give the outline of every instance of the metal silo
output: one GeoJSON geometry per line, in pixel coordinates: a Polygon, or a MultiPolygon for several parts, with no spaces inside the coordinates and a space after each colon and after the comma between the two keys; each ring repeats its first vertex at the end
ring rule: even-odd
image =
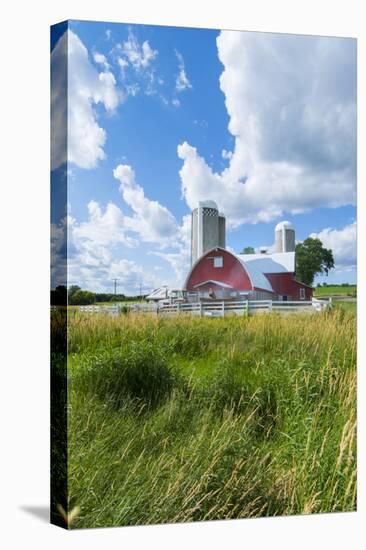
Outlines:
{"type": "Polygon", "coordinates": [[[220,246],[219,227],[219,215],[217,206],[214,201],[209,200],[207,201],[200,201],[197,208],[193,210],[192,214],[191,233],[191,262],[192,264],[207,251],[213,248],[220,246]]]}
{"type": "Polygon", "coordinates": [[[218,221],[219,227],[219,247],[224,248],[226,247],[226,223],[225,216],[221,213],[219,213],[218,221]]]}
{"type": "Polygon", "coordinates": [[[291,222],[287,221],[282,221],[276,225],[275,230],[275,252],[290,252],[295,251],[295,229],[291,222]]]}

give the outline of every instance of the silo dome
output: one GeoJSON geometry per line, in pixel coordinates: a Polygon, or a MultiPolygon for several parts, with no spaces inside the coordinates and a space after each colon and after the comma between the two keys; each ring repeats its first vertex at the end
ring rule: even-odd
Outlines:
{"type": "Polygon", "coordinates": [[[200,208],[210,208],[218,210],[218,208],[216,202],[212,200],[206,200],[204,201],[199,201],[198,206],[200,208]]]}
{"type": "Polygon", "coordinates": [[[295,251],[296,242],[295,241],[295,229],[292,223],[285,220],[277,224],[275,228],[275,252],[290,252],[295,251]]]}
{"type": "Polygon", "coordinates": [[[278,223],[275,228],[275,231],[280,231],[283,229],[290,229],[295,230],[295,229],[292,223],[288,221],[285,220],[278,223]]]}

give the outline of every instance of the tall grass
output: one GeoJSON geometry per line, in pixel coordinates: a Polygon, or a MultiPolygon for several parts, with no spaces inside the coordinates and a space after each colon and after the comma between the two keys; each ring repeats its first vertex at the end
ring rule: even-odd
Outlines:
{"type": "Polygon", "coordinates": [[[200,319],[180,317],[164,319],[132,314],[118,318],[73,314],[69,320],[69,405],[69,509],[79,506],[80,512],[72,527],[88,527],[280,515],[354,510],[356,506],[356,357],[355,315],[339,310],[323,314],[285,317],[265,315],[246,318],[200,319]]]}

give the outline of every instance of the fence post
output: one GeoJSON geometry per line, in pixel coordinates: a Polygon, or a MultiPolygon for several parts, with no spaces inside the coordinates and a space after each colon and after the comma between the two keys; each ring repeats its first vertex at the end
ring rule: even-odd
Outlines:
{"type": "Polygon", "coordinates": [[[222,301],[222,315],[224,318],[225,314],[225,303],[226,302],[222,301]]]}
{"type": "Polygon", "coordinates": [[[269,309],[272,313],[273,304],[273,301],[271,300],[270,300],[269,305],[269,309]]]}
{"type": "Polygon", "coordinates": [[[202,301],[199,302],[200,306],[200,317],[202,317],[202,301]]]}
{"type": "Polygon", "coordinates": [[[178,301],[177,306],[177,311],[179,314],[180,310],[180,304],[178,301]]]}

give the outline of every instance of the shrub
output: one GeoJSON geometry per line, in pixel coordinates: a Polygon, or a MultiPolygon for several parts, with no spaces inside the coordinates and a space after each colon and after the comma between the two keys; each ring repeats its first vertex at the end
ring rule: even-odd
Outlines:
{"type": "Polygon", "coordinates": [[[114,408],[121,408],[127,403],[132,403],[141,408],[155,407],[161,400],[169,395],[173,386],[173,375],[167,366],[165,356],[152,345],[144,342],[132,342],[127,346],[107,352],[103,352],[95,355],[90,358],[86,357],[76,375],[78,385],[86,390],[96,393],[100,399],[107,402],[114,408]]]}

